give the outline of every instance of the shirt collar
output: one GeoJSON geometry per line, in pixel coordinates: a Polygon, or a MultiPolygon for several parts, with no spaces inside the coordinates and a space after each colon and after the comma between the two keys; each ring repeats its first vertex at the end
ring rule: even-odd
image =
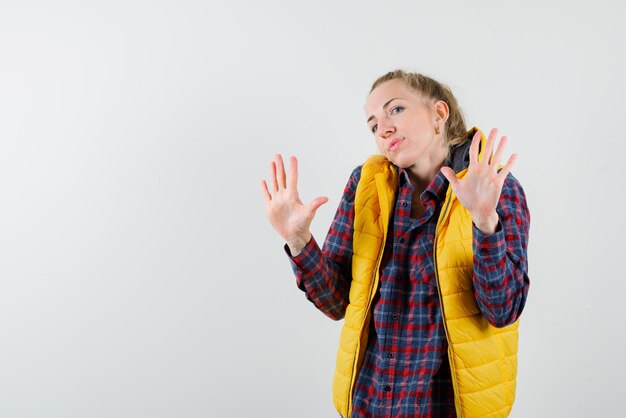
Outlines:
{"type": "MultiPolygon", "coordinates": [[[[449,182],[445,177],[440,170],[435,177],[427,187],[424,192],[424,194],[431,194],[439,202],[444,200],[449,182]]],[[[407,185],[411,188],[413,188],[409,178],[407,170],[398,167],[394,165],[399,174],[399,183],[401,188],[407,185]]]]}

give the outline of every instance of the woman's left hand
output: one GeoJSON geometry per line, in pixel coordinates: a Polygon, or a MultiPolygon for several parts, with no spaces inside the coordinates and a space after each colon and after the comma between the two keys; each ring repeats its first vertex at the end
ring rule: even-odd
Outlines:
{"type": "Polygon", "coordinates": [[[504,167],[498,172],[499,163],[507,140],[506,136],[502,136],[494,155],[493,150],[498,131],[495,127],[490,132],[483,155],[482,161],[478,161],[480,138],[480,131],[475,132],[469,151],[470,161],[468,171],[463,179],[459,180],[452,169],[448,167],[442,167],[441,171],[450,183],[453,190],[460,202],[471,214],[473,223],[484,233],[494,233],[498,224],[498,217],[496,209],[505,179],[512,168],[517,158],[516,154],[511,155],[504,167]]]}

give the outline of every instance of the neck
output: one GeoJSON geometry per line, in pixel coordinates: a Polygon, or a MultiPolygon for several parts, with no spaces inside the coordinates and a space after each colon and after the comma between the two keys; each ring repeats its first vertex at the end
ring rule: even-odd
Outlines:
{"type": "Polygon", "coordinates": [[[406,168],[411,182],[416,189],[420,191],[424,191],[436,176],[446,160],[447,154],[447,146],[442,148],[438,148],[428,155],[421,158],[414,164],[406,168]]]}

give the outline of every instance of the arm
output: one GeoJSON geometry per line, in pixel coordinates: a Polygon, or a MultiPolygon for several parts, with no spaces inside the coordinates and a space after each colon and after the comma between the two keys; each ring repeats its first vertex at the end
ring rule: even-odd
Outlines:
{"type": "Polygon", "coordinates": [[[493,234],[484,233],[474,225],[473,230],[474,272],[473,280],[474,284],[474,292],[479,308],[489,323],[497,327],[503,327],[511,324],[517,320],[521,314],[526,301],[529,285],[527,255],[527,248],[530,217],[524,192],[519,182],[509,173],[504,183],[497,207],[499,221],[493,234]]]}
{"type": "Polygon", "coordinates": [[[285,244],[285,250],[290,259],[295,276],[297,285],[305,294],[308,300],[331,319],[338,320],[344,317],[346,308],[349,302],[349,295],[351,276],[352,243],[354,212],[354,197],[362,168],[358,167],[353,172],[346,186],[340,203],[326,238],[322,251],[313,237],[306,244],[300,253],[292,255],[293,246],[285,244]]]}
{"type": "Polygon", "coordinates": [[[506,135],[502,137],[494,154],[492,154],[497,136],[497,129],[492,129],[486,141],[482,158],[478,157],[482,134],[478,130],[474,135],[469,150],[470,163],[466,174],[462,180],[457,179],[454,171],[448,167],[442,167],[442,172],[448,180],[462,205],[470,212],[473,223],[473,273],[474,294],[480,310],[488,321],[496,327],[503,327],[512,323],[519,317],[524,306],[529,285],[527,273],[527,256],[526,252],[529,223],[529,215],[523,190],[519,184],[510,173],[516,159],[516,154],[511,155],[505,165],[501,169],[499,164],[507,139],[506,135]]]}

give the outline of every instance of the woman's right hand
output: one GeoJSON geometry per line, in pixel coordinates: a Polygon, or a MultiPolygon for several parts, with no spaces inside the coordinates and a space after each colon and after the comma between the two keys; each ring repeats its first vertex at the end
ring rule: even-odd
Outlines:
{"type": "Polygon", "coordinates": [[[285,240],[291,251],[292,255],[298,255],[311,238],[310,226],[317,210],[320,206],[328,201],[327,197],[319,196],[306,205],[300,200],[297,188],[298,169],[297,160],[293,155],[290,159],[289,175],[287,178],[282,156],[278,153],[275,158],[270,164],[270,179],[271,193],[264,179],[261,184],[266,204],[266,212],[269,220],[274,228],[285,240]]]}

